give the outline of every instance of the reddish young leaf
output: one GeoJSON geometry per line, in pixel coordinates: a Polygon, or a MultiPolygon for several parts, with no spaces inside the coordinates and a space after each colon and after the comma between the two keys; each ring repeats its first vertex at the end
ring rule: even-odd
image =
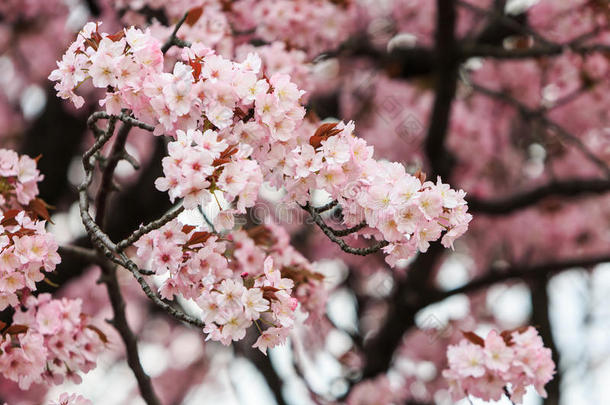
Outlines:
{"type": "Polygon", "coordinates": [[[7,324],[1,321],[0,322],[0,331],[2,331],[7,325],[7,324]]]}
{"type": "Polygon", "coordinates": [[[270,229],[263,225],[258,225],[260,226],[255,226],[246,230],[246,232],[250,238],[254,241],[256,245],[261,246],[271,246],[276,243],[276,239],[270,229]]]}
{"type": "Polygon", "coordinates": [[[107,342],[108,344],[108,339],[105,333],[95,326],[93,325],[88,325],[85,327],[95,332],[99,337],[102,342],[106,344],[107,342]]]}
{"type": "Polygon", "coordinates": [[[118,42],[119,41],[123,38],[125,37],[125,32],[122,30],[114,34],[108,35],[107,39],[108,38],[114,42],[118,42]]]}
{"type": "Polygon", "coordinates": [[[213,161],[212,165],[214,166],[218,166],[223,164],[228,163],[231,161],[230,157],[236,153],[238,152],[238,148],[234,146],[228,146],[220,155],[218,158],[213,161]]]}
{"type": "Polygon", "coordinates": [[[192,74],[195,81],[199,80],[201,74],[202,66],[201,62],[196,60],[189,60],[188,64],[192,67],[193,71],[192,74]]]}
{"type": "Polygon", "coordinates": [[[309,141],[310,145],[316,148],[321,147],[321,142],[341,132],[341,130],[335,128],[338,123],[325,123],[320,126],[316,131],[309,141]]]}
{"type": "Polygon", "coordinates": [[[469,331],[462,331],[462,333],[466,339],[475,344],[483,347],[484,345],[484,340],[480,337],[474,333],[469,331]]]}
{"type": "Polygon", "coordinates": [[[514,332],[523,333],[527,330],[529,326],[523,326],[521,327],[502,331],[500,334],[504,341],[507,346],[511,346],[514,344],[512,340],[512,335],[514,332]]]}
{"type": "Polygon", "coordinates": [[[415,174],[414,173],[414,177],[418,178],[422,184],[426,181],[426,173],[420,170],[417,170],[415,174]]]}
{"type": "Polygon", "coordinates": [[[13,225],[17,225],[17,222],[15,221],[15,217],[19,214],[20,210],[16,209],[12,209],[14,210],[9,210],[4,212],[2,221],[0,221],[0,225],[5,226],[13,225]]]}
{"type": "Polygon", "coordinates": [[[189,225],[184,225],[182,228],[182,232],[187,234],[189,233],[197,227],[189,225]]]}
{"type": "Polygon", "coordinates": [[[52,223],[48,208],[49,207],[41,198],[36,198],[30,202],[27,209],[33,212],[39,217],[42,218],[51,223],[52,223]]]}
{"type": "Polygon", "coordinates": [[[193,9],[189,10],[186,18],[185,23],[189,25],[189,26],[193,26],[199,19],[201,16],[203,12],[203,6],[198,6],[200,7],[191,8],[193,9]]]}
{"type": "Polygon", "coordinates": [[[15,335],[27,332],[28,331],[29,327],[25,325],[13,324],[4,331],[5,334],[15,335]]]}
{"type": "Polygon", "coordinates": [[[200,232],[195,232],[187,242],[185,246],[189,246],[194,245],[200,243],[205,243],[207,240],[212,234],[208,232],[202,231],[200,232]]]}

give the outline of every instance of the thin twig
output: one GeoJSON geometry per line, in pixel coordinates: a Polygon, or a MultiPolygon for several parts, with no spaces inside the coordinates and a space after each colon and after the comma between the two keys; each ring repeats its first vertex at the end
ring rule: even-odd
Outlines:
{"type": "Polygon", "coordinates": [[[99,264],[103,262],[104,260],[100,258],[95,250],[74,245],[68,244],[63,244],[58,247],[58,251],[60,256],[69,255],[75,256],[89,262],[99,264]]]}
{"type": "Polygon", "coordinates": [[[168,39],[163,45],[161,49],[162,53],[166,53],[172,46],[187,47],[191,44],[186,41],[182,40],[177,37],[177,33],[180,28],[184,23],[188,15],[188,12],[186,12],[179,21],[176,25],[172,33],[168,39]]]}
{"type": "Polygon", "coordinates": [[[493,8],[489,10],[482,8],[463,0],[458,0],[456,3],[457,5],[480,15],[490,17],[506,27],[522,33],[522,34],[531,36],[541,43],[549,46],[554,44],[529,27],[520,23],[509,16],[498,12],[493,8]]]}
{"type": "Polygon", "coordinates": [[[352,254],[364,256],[377,252],[390,243],[386,241],[381,241],[367,248],[355,248],[350,246],[343,240],[335,235],[335,232],[340,232],[329,227],[315,210],[315,208],[309,205],[301,206],[304,210],[308,211],[314,221],[330,240],[338,245],[345,252],[352,254]]]}
{"type": "Polygon", "coordinates": [[[217,234],[217,231],[213,223],[208,217],[204,211],[202,206],[200,205],[198,205],[198,209],[203,218],[208,226],[212,232],[212,233],[217,234]]]}
{"type": "Polygon", "coordinates": [[[121,252],[131,245],[136,242],[144,235],[156,229],[160,228],[177,217],[181,213],[184,211],[184,207],[181,205],[176,208],[171,210],[165,214],[160,218],[151,222],[146,225],[142,225],[128,237],[116,244],[117,252],[121,252]]]}
{"type": "Polygon", "coordinates": [[[314,208],[316,212],[320,214],[333,208],[338,205],[338,201],[336,200],[334,200],[322,206],[314,208]]]}
{"type": "Polygon", "coordinates": [[[578,137],[572,134],[560,125],[546,117],[541,111],[533,110],[514,98],[505,93],[490,89],[473,82],[467,83],[476,91],[485,95],[496,99],[514,107],[522,114],[524,118],[537,120],[546,127],[556,132],[558,136],[571,143],[575,146],[592,162],[605,172],[607,176],[610,176],[610,168],[605,162],[590,151],[578,137]]]}

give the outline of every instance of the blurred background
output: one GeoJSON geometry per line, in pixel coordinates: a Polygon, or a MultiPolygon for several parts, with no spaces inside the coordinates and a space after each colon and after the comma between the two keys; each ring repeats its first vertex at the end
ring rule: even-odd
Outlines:
{"type": "MultiPolygon", "coordinates": [[[[83,178],[80,155],[94,141],[85,120],[99,109],[100,92],[85,82],[78,92],[87,102],[79,111],[57,97],[48,76],[86,21],[101,21],[104,32],[115,32],[129,25],[147,28],[163,42],[185,11],[202,6],[202,17],[178,31],[180,39],[203,43],[226,57],[238,60],[253,50],[259,53],[269,72],[287,72],[304,91],[308,113],[321,119],[355,120],[357,135],[374,145],[376,157],[403,163],[412,174],[420,170],[466,191],[473,220],[467,233],[456,242],[454,251],[437,246],[392,270],[379,254],[362,257],[346,255],[294,209],[280,204],[278,191],[264,187],[260,204],[251,211],[253,221],[278,223],[289,233],[292,244],[326,276],[326,315],[300,323],[286,345],[272,350],[266,358],[246,342],[227,347],[205,341],[201,332],[178,324],[153,308],[127,273],[120,275],[130,322],[140,339],[143,364],[165,404],[425,404],[452,404],[441,372],[446,366],[446,347],[460,340],[462,330],[510,329],[528,324],[536,326],[558,365],[556,377],[547,387],[547,400],[528,392],[524,404],[602,405],[610,395],[610,236],[610,2],[606,0],[164,0],[2,0],[0,7],[0,146],[41,158],[38,166],[45,177],[39,195],[54,207],[52,230],[60,242],[89,246],[78,212],[76,186],[83,178]]],[[[42,285],[39,290],[84,299],[84,308],[111,337],[111,346],[80,385],[64,384],[49,390],[39,385],[25,392],[0,377],[0,399],[12,404],[39,404],[65,391],[82,393],[96,404],[142,404],[119,338],[104,321],[111,314],[105,290],[95,283],[100,271],[66,256],[51,279],[61,287],[42,285]]],[[[117,171],[121,188],[111,201],[108,231],[115,241],[165,212],[171,204],[154,186],[166,148],[162,138],[134,130],[126,149],[142,164],[138,171],[122,161],[117,171]]],[[[181,219],[191,224],[203,221],[197,212],[186,212],[181,219]]],[[[179,49],[172,49],[167,55],[176,59],[179,49]]]]}

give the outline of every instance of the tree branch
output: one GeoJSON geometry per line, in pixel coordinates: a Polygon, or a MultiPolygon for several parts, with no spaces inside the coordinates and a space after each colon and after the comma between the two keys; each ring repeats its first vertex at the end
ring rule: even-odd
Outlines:
{"type": "Polygon", "coordinates": [[[127,362],[135,377],[138,385],[141,396],[147,405],[162,405],[154,391],[150,378],[143,369],[139,356],[138,350],[137,339],[133,332],[130,328],[126,318],[125,309],[125,302],[121,293],[116,273],[118,267],[107,262],[107,266],[103,266],[103,271],[102,280],[105,284],[113,311],[113,318],[110,322],[119,333],[125,345],[126,350],[127,362]]]}
{"type": "MultiPolygon", "coordinates": [[[[121,293],[116,273],[117,265],[105,260],[101,253],[108,257],[112,255],[109,251],[99,250],[98,255],[101,262],[102,274],[101,279],[106,286],[110,302],[113,309],[113,318],[110,322],[119,333],[125,345],[126,350],[127,362],[137,381],[141,396],[147,405],[162,405],[154,391],[150,378],[144,371],[139,357],[137,340],[127,321],[125,311],[125,302],[121,293]]],[[[91,221],[101,233],[103,228],[107,202],[110,194],[115,170],[118,163],[124,156],[125,143],[132,125],[128,123],[124,123],[118,133],[109,156],[106,160],[101,183],[96,199],[96,206],[97,210],[96,221],[91,221]]],[[[115,119],[111,117],[107,131],[99,137],[97,141],[104,139],[109,140],[113,133],[115,119]]],[[[93,166],[89,165],[90,170],[86,174],[86,180],[85,187],[79,190],[87,199],[87,185],[91,182],[93,166]]],[[[98,148],[104,147],[102,143],[98,148]]]]}
{"type": "Polygon", "coordinates": [[[429,127],[425,142],[425,150],[430,166],[431,171],[430,175],[433,179],[438,175],[447,179],[453,165],[453,159],[446,147],[445,142],[450,120],[452,102],[455,96],[457,86],[459,57],[456,51],[455,30],[456,10],[452,0],[437,0],[437,7],[436,38],[437,70],[435,92],[435,99],[429,121],[429,127]]]}
{"type": "Polygon", "coordinates": [[[117,251],[121,252],[131,245],[136,242],[144,235],[156,229],[160,228],[177,217],[181,213],[185,210],[183,206],[180,206],[168,212],[160,218],[151,222],[146,225],[142,225],[127,238],[117,243],[117,251]]]}
{"type": "Polygon", "coordinates": [[[268,356],[263,355],[259,350],[252,350],[251,346],[254,342],[251,338],[246,340],[239,341],[235,343],[235,349],[238,354],[251,361],[262,375],[267,383],[278,405],[287,405],[282,393],[283,381],[273,366],[268,356]]]}
{"type": "Polygon", "coordinates": [[[162,53],[166,53],[172,46],[187,47],[191,44],[181,39],[176,36],[178,31],[185,21],[188,15],[188,12],[186,12],[179,21],[176,25],[172,33],[168,39],[161,48],[162,53]]]}
{"type": "Polygon", "coordinates": [[[552,334],[552,329],[549,312],[548,280],[547,275],[543,275],[533,279],[530,288],[531,294],[532,314],[530,324],[535,325],[540,335],[544,342],[544,346],[550,349],[553,361],[555,363],[557,372],[551,380],[546,385],[547,396],[544,400],[544,405],[559,405],[561,376],[559,365],[560,361],[559,352],[552,334]]]}
{"type": "Polygon", "coordinates": [[[551,262],[530,266],[517,266],[510,268],[502,273],[491,271],[484,275],[474,279],[465,285],[454,289],[442,292],[438,292],[432,295],[426,305],[437,302],[454,295],[468,293],[482,289],[498,283],[514,279],[529,279],[533,277],[549,276],[565,270],[594,266],[601,263],[610,262],[610,253],[604,255],[580,258],[568,259],[561,261],[551,262]]]}
{"type": "Polygon", "coordinates": [[[430,245],[428,252],[424,254],[419,254],[410,266],[406,278],[400,280],[392,296],[388,302],[389,306],[387,313],[382,325],[374,336],[364,343],[365,365],[363,372],[363,378],[373,378],[389,369],[396,349],[400,346],[403,337],[407,330],[415,325],[415,314],[427,304],[427,297],[432,296],[433,291],[428,284],[429,277],[435,267],[439,262],[444,249],[440,243],[435,242],[430,245]]]}
{"type": "Polygon", "coordinates": [[[601,194],[610,192],[610,180],[600,179],[573,179],[553,182],[535,189],[515,194],[508,197],[489,200],[481,199],[474,197],[467,197],[469,210],[474,213],[480,213],[492,215],[501,215],[508,214],[517,210],[529,207],[549,197],[572,197],[593,194],[601,194]]]}
{"type": "Polygon", "coordinates": [[[314,221],[318,226],[330,240],[338,245],[344,251],[351,254],[365,256],[377,252],[390,243],[386,241],[381,241],[367,248],[355,248],[348,245],[344,240],[336,235],[344,236],[350,233],[356,232],[364,227],[360,224],[346,230],[336,230],[328,226],[314,208],[308,204],[305,206],[301,206],[304,210],[308,211],[314,221]],[[351,230],[351,232],[345,232],[351,230]]]}
{"type": "Polygon", "coordinates": [[[96,211],[96,216],[95,221],[103,230],[105,227],[106,206],[111,193],[113,190],[113,184],[114,172],[119,162],[124,156],[124,151],[128,135],[132,127],[129,123],[123,123],[116,136],[111,152],[106,160],[101,182],[95,203],[96,211]]]}
{"type": "Polygon", "coordinates": [[[492,90],[470,81],[469,85],[476,91],[489,97],[494,98],[517,109],[525,119],[530,119],[537,120],[546,127],[556,132],[556,134],[579,149],[589,160],[600,168],[606,175],[610,177],[610,168],[605,162],[590,151],[579,138],[555,122],[547,118],[544,114],[544,110],[532,110],[518,100],[503,92],[492,90]]]}

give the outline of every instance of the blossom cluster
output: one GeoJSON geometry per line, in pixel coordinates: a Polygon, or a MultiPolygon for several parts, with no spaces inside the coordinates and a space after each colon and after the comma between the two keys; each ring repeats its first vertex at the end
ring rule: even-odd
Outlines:
{"type": "Polygon", "coordinates": [[[52,299],[50,294],[41,294],[37,297],[29,296],[24,303],[26,310],[18,310],[13,317],[13,323],[6,334],[0,338],[0,372],[5,378],[18,382],[20,389],[28,389],[32,383],[60,384],[66,378],[76,382],[82,381],[78,371],[86,373],[95,367],[95,359],[103,348],[106,338],[100,330],[87,323],[88,319],[81,311],[81,299],[52,299]]]}
{"type": "Polygon", "coordinates": [[[163,298],[171,300],[177,295],[194,300],[201,309],[207,338],[227,344],[244,338],[247,329],[255,324],[261,335],[253,346],[265,353],[267,349],[283,342],[294,324],[296,307],[301,303],[304,309],[312,312],[324,310],[325,295],[308,293],[323,290],[321,284],[322,276],[314,271],[306,260],[289,245],[289,238],[283,228],[271,225],[236,231],[223,237],[182,224],[176,219],[158,229],[146,234],[134,244],[137,248],[135,260],[143,266],[149,265],[157,275],[163,275],[165,280],[160,288],[160,293],[163,298]]]}
{"type": "Polygon", "coordinates": [[[342,205],[343,225],[353,228],[364,222],[367,226],[357,233],[391,242],[383,249],[388,255],[385,260],[393,266],[401,259],[408,259],[418,251],[426,252],[431,242],[442,237],[441,242],[445,247],[453,247],[453,241],[465,232],[472,217],[467,211],[465,192],[453,190],[438,179],[436,183],[424,180],[423,175],[415,176],[408,173],[402,164],[373,159],[373,147],[353,134],[354,122],[323,124],[307,142],[274,144],[265,160],[274,162],[270,175],[264,174],[273,181],[273,175],[283,174],[289,198],[302,204],[309,202],[309,190],[315,188],[324,190],[342,205]]]}
{"type": "Polygon", "coordinates": [[[58,68],[49,74],[49,79],[58,82],[55,86],[59,97],[71,100],[78,109],[84,104],[84,99],[74,92],[84,81],[90,78],[94,87],[101,88],[111,87],[114,91],[107,92],[105,99],[100,102],[111,113],[119,112],[122,107],[128,107],[145,115],[145,109],[152,109],[159,114],[164,108],[164,103],[153,95],[162,91],[163,83],[157,83],[162,77],[168,80],[167,76],[160,76],[163,68],[163,56],[160,42],[150,35],[134,28],[120,32],[116,36],[101,35],[98,31],[99,23],[87,23],[70,46],[61,61],[57,62],[58,68]]]}
{"type": "Polygon", "coordinates": [[[234,222],[233,216],[254,205],[262,181],[286,190],[286,200],[307,205],[312,189],[323,189],[342,205],[345,227],[361,226],[358,235],[390,242],[383,250],[388,254],[386,259],[393,267],[400,259],[408,259],[418,251],[425,252],[430,242],[442,238],[443,246],[452,247],[454,240],[465,232],[472,215],[468,214],[463,191],[455,191],[439,180],[435,183],[408,174],[403,165],[373,159],[373,148],[353,133],[354,123],[324,124],[317,129],[305,116],[301,98],[303,93],[286,73],[277,72],[268,77],[258,54],[248,53],[241,64],[226,59],[198,42],[181,51],[182,61],[176,62],[171,73],[162,72],[163,60],[159,42],[148,34],[132,27],[111,36],[99,33],[96,25],[88,23],[50,77],[60,81],[56,86],[61,97],[72,97],[74,89],[87,72],[96,87],[111,88],[103,101],[109,113],[116,114],[126,107],[139,119],[155,125],[155,133],[164,132],[177,138],[169,146],[169,156],[163,160],[164,176],[155,182],[158,189],[169,193],[170,199],[183,198],[188,209],[215,199],[220,207],[223,228],[231,228],[234,222]],[[224,198],[230,206],[219,203],[224,198]]]}
{"type": "Polygon", "coordinates": [[[506,387],[510,384],[511,388],[510,399],[515,403],[521,403],[527,387],[533,385],[541,396],[546,397],[545,384],[552,379],[555,366],[553,362],[550,349],[545,348],[542,340],[535,328],[530,326],[519,330],[499,332],[494,330],[490,331],[484,340],[473,333],[465,333],[466,338],[460,341],[458,345],[448,346],[447,353],[449,368],[443,371],[443,375],[449,382],[451,392],[454,399],[458,400],[470,395],[480,398],[486,401],[493,400],[497,402],[506,391],[506,387]]]}
{"type": "Polygon", "coordinates": [[[37,168],[36,160],[24,155],[19,155],[12,150],[0,149],[0,311],[9,306],[16,307],[21,303],[19,298],[36,289],[35,283],[44,280],[44,272],[52,272],[60,261],[57,242],[53,236],[44,229],[46,221],[37,219],[42,216],[48,219],[45,203],[36,198],[38,191],[37,182],[43,179],[37,168]]]}
{"type": "Polygon", "coordinates": [[[58,246],[54,236],[45,231],[45,221],[32,220],[24,211],[12,210],[0,214],[0,311],[8,306],[17,307],[20,303],[19,299],[23,291],[32,291],[36,289],[35,283],[44,280],[44,272],[51,272],[61,260],[57,252],[58,246]]]}
{"type": "Polygon", "coordinates": [[[0,207],[5,210],[28,205],[38,194],[38,187],[37,183],[43,179],[43,177],[37,168],[37,161],[26,155],[18,155],[15,151],[7,149],[0,149],[0,207]]]}
{"type": "MultiPolygon", "coordinates": [[[[211,130],[207,130],[203,133],[198,130],[190,130],[186,132],[177,130],[177,140],[168,144],[168,156],[163,159],[162,164],[165,177],[158,178],[155,183],[157,188],[161,191],[167,191],[172,201],[176,198],[183,198],[183,205],[187,208],[194,208],[200,204],[205,205],[212,201],[212,195],[218,200],[215,191],[221,191],[224,199],[230,204],[236,200],[236,212],[245,214],[245,209],[254,205],[263,180],[261,170],[255,161],[248,159],[251,149],[243,145],[229,146],[225,140],[218,138],[218,132],[211,130]]],[[[233,211],[229,210],[222,214],[228,216],[231,223],[233,211]]]]}

